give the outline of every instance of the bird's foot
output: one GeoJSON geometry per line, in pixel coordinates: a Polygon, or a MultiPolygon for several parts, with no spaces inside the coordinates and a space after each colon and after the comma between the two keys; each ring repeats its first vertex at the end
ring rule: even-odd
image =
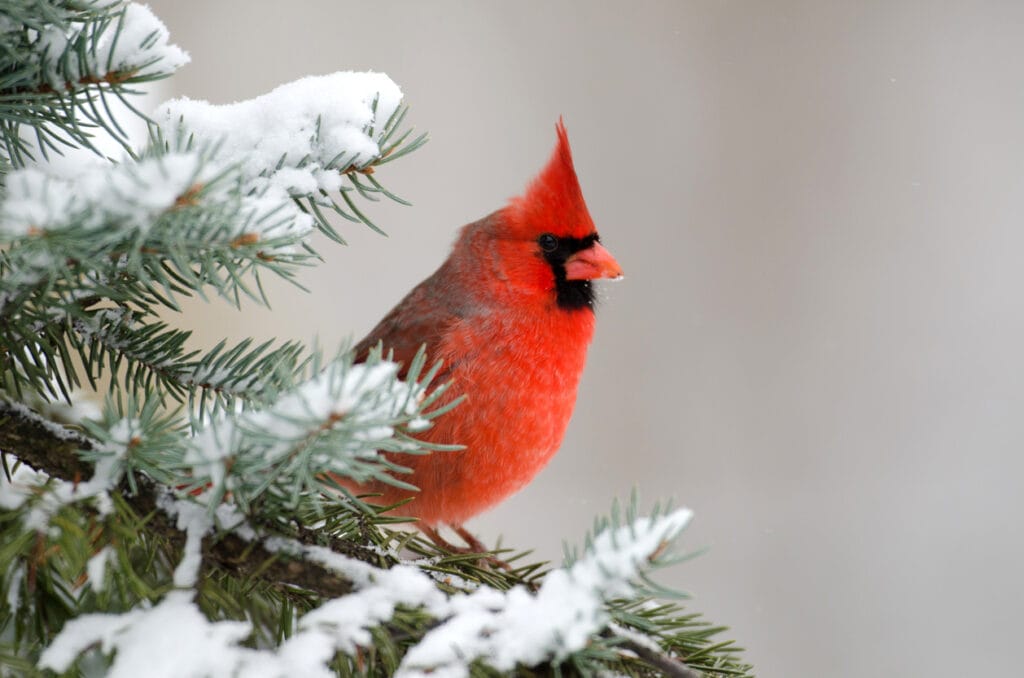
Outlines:
{"type": "Polygon", "coordinates": [[[494,568],[511,571],[512,567],[504,561],[494,556],[486,554],[489,549],[478,539],[461,525],[449,525],[465,542],[468,546],[460,546],[453,544],[444,538],[437,529],[420,524],[421,531],[436,545],[453,554],[480,554],[480,561],[494,568]]]}
{"type": "Polygon", "coordinates": [[[478,539],[461,525],[451,525],[450,527],[458,534],[473,552],[481,553],[488,551],[487,547],[478,539]]]}

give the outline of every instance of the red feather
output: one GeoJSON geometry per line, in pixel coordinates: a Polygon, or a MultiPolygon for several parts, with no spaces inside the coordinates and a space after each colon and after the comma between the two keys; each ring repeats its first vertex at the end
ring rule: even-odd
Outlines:
{"type": "MultiPolygon", "coordinates": [[[[354,349],[359,361],[379,342],[406,365],[424,344],[430,359],[444,361],[442,379],[454,382],[444,396],[445,402],[464,394],[467,400],[418,437],[428,442],[465,445],[465,450],[418,455],[388,454],[393,461],[412,470],[400,478],[420,488],[400,512],[418,517],[427,526],[442,524],[458,525],[522,488],[548,462],[560,445],[576,401],[577,387],[594,329],[594,314],[590,307],[566,309],[556,303],[556,273],[537,243],[542,234],[579,240],[596,233],[576,176],[564,124],[557,125],[558,141],[551,159],[521,197],[513,198],[507,207],[464,227],[447,260],[436,272],[411,291],[354,349]]],[[[383,495],[374,501],[387,505],[408,497],[410,492],[377,481],[352,489],[383,495]]],[[[618,274],[618,267],[608,252],[596,244],[585,252],[601,259],[605,278],[618,274]]]]}

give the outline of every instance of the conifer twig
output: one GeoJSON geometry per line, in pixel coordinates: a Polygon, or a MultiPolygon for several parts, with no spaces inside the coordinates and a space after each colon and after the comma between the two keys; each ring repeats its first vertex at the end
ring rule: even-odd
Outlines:
{"type": "MultiPolygon", "coordinates": [[[[92,444],[89,439],[69,429],[63,429],[20,407],[0,401],[0,453],[13,455],[27,465],[52,477],[71,482],[78,482],[92,474],[92,464],[79,458],[78,451],[92,449],[92,444]]],[[[227,571],[245,575],[254,575],[272,584],[298,586],[328,598],[344,595],[352,590],[352,582],[332,570],[304,560],[290,560],[278,553],[265,548],[259,540],[247,541],[233,531],[207,537],[203,541],[204,561],[227,571]]],[[[171,517],[157,506],[157,486],[147,478],[136,474],[134,479],[137,489],[134,493],[124,493],[125,500],[136,513],[148,517],[145,528],[181,547],[186,537],[171,517]]],[[[353,557],[377,561],[378,556],[356,546],[331,543],[333,548],[353,557]]],[[[299,526],[296,538],[303,543],[319,543],[315,533],[299,526]]]]}
{"type": "Polygon", "coordinates": [[[634,653],[639,659],[660,671],[666,676],[673,678],[701,678],[702,674],[692,669],[679,660],[664,653],[660,652],[617,634],[611,629],[606,628],[601,634],[604,638],[615,641],[617,647],[634,653]]]}

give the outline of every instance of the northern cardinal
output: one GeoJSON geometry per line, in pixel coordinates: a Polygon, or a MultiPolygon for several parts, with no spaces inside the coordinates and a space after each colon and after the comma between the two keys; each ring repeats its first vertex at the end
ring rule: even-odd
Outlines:
{"type": "MultiPolygon", "coordinates": [[[[441,359],[445,367],[436,379],[453,383],[443,397],[446,401],[465,394],[465,401],[418,437],[428,442],[465,445],[461,451],[416,455],[388,454],[390,460],[412,470],[400,478],[420,488],[401,513],[419,518],[419,528],[436,543],[454,551],[467,552],[444,541],[437,529],[444,524],[454,529],[476,553],[486,549],[462,524],[517,491],[530,481],[558,450],[576,402],[577,388],[595,325],[593,279],[622,277],[619,264],[601,243],[578,184],[564,123],[557,124],[557,145],[548,163],[521,197],[514,198],[503,208],[463,228],[449,256],[437,271],[417,286],[354,348],[356,360],[362,360],[379,342],[406,366],[423,344],[431,361],[441,359]]],[[[372,501],[386,506],[411,496],[410,491],[377,481],[351,488],[361,492],[381,494],[372,501]]]]}

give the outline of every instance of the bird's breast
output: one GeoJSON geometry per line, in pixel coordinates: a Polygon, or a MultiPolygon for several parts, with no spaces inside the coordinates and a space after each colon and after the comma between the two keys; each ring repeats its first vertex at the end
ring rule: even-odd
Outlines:
{"type": "Polygon", "coordinates": [[[520,489],[547,463],[559,447],[575,406],[577,389],[595,324],[590,309],[568,312],[557,310],[537,318],[507,317],[496,314],[451,328],[438,355],[451,365],[451,397],[464,396],[466,401],[452,412],[440,418],[424,438],[433,442],[465,445],[463,452],[437,453],[421,458],[411,481],[424,491],[415,501],[418,515],[428,522],[460,523],[520,489]]]}

